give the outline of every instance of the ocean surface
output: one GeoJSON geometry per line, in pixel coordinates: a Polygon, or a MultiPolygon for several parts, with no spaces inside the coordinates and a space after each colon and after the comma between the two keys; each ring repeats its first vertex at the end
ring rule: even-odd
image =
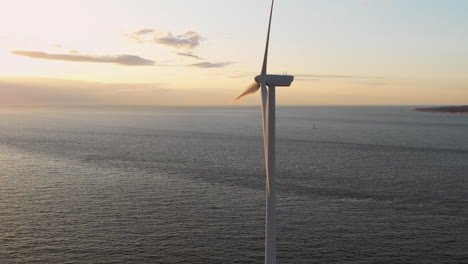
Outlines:
{"type": "MultiPolygon", "coordinates": [[[[94,108],[0,108],[0,263],[263,263],[265,187],[263,148],[260,107],[133,107],[98,107],[94,108]]],[[[412,106],[330,106],[284,107],[277,110],[277,157],[278,263],[468,263],[468,115],[411,112],[412,106]]]]}

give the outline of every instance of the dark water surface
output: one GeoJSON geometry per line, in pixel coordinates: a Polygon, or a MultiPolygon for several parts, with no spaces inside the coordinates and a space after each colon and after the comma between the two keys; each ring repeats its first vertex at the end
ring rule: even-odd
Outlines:
{"type": "MultiPolygon", "coordinates": [[[[40,109],[0,108],[0,263],[263,263],[264,231],[264,167],[260,107],[230,108],[199,107],[195,108],[58,108],[40,109]]],[[[278,214],[278,263],[468,263],[468,115],[458,115],[412,112],[408,106],[374,107],[321,106],[317,107],[279,107],[277,120],[278,214]]]]}

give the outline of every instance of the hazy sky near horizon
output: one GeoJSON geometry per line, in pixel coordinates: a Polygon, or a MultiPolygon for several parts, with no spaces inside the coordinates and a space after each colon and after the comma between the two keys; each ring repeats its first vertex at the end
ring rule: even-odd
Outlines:
{"type": "MultiPolygon", "coordinates": [[[[137,0],[65,1],[53,0],[31,1],[22,0],[8,1],[0,0],[0,105],[226,105],[246,88],[260,71],[264,49],[270,0],[244,0],[230,1],[208,0],[137,0]]],[[[278,104],[468,104],[468,0],[276,0],[273,17],[268,72],[281,74],[285,72],[296,76],[293,86],[278,88],[278,104]]],[[[239,101],[238,105],[259,103],[259,95],[254,95],[239,101]]]]}

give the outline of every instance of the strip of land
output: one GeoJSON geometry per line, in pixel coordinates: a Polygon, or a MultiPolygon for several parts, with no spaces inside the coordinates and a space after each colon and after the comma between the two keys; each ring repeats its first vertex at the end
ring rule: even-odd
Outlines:
{"type": "Polygon", "coordinates": [[[442,113],[461,114],[468,114],[468,105],[465,105],[461,106],[448,106],[436,107],[420,108],[416,108],[412,110],[414,111],[423,112],[442,113]]]}

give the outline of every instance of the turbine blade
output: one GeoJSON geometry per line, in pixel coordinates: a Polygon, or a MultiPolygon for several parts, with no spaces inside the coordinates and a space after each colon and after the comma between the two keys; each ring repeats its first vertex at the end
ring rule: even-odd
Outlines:
{"type": "Polygon", "coordinates": [[[233,102],[234,102],[243,97],[256,92],[259,89],[260,85],[259,83],[255,82],[253,83],[247,87],[247,89],[242,92],[239,96],[232,101],[233,102]]]}
{"type": "Polygon", "coordinates": [[[262,77],[266,75],[267,67],[267,61],[269,44],[270,32],[272,17],[273,8],[274,0],[272,0],[269,22],[268,27],[266,45],[265,50],[263,63],[261,73],[262,77]]]}
{"type": "Polygon", "coordinates": [[[269,178],[268,167],[269,169],[268,162],[268,113],[267,104],[268,96],[268,92],[265,81],[264,80],[261,84],[261,89],[262,111],[262,119],[263,131],[264,147],[265,165],[267,173],[267,179],[266,177],[267,185],[267,190],[268,194],[270,192],[269,187],[269,178]]]}

